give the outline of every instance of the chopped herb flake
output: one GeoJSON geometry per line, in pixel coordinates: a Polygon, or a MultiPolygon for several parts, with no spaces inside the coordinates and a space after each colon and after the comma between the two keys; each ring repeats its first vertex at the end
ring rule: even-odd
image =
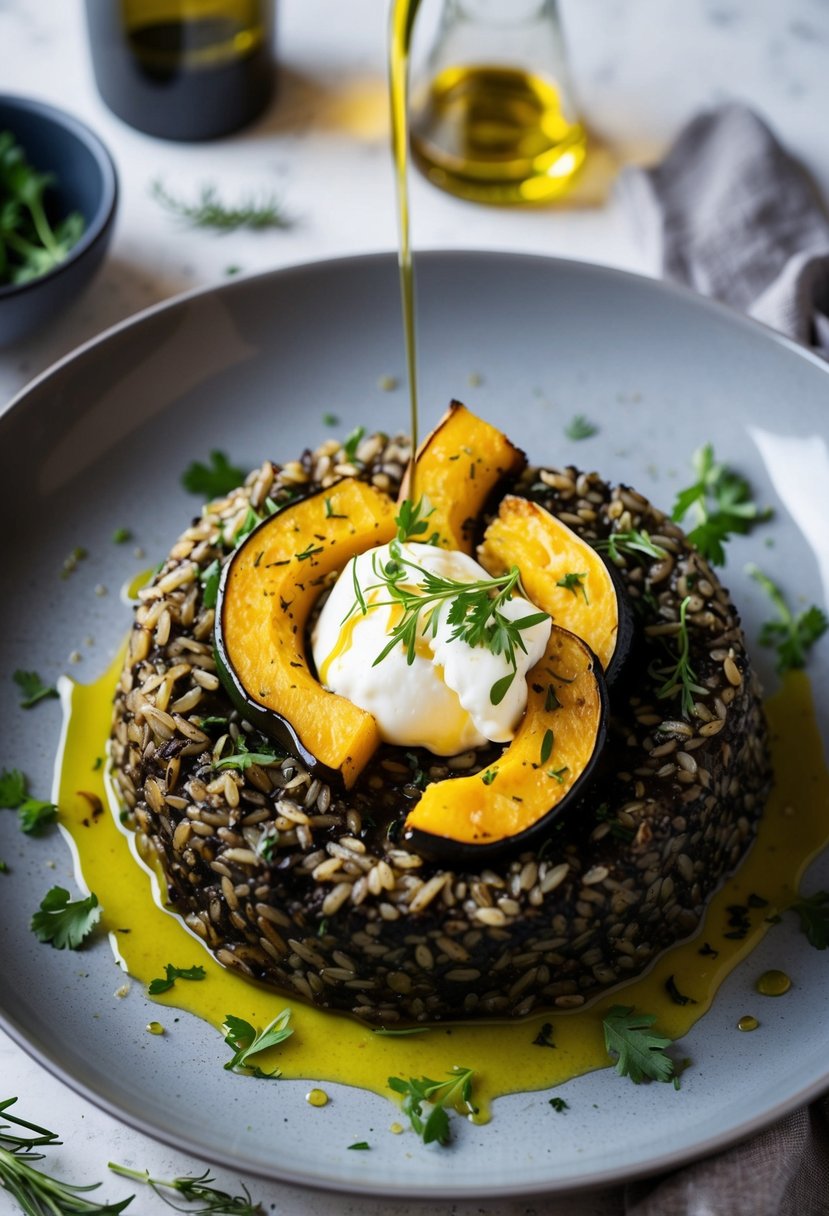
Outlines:
{"type": "Polygon", "coordinates": [[[45,699],[57,698],[59,694],[55,687],[45,685],[37,672],[18,670],[13,673],[13,680],[18,686],[23,698],[20,702],[21,707],[28,709],[45,699]]]}

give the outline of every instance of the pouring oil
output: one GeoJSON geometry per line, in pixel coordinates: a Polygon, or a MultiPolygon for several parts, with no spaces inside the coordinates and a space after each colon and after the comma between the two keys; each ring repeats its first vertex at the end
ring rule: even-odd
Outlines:
{"type": "Polygon", "coordinates": [[[477,201],[505,204],[542,202],[555,198],[567,191],[586,158],[587,138],[582,124],[567,115],[558,89],[554,83],[522,70],[492,66],[464,66],[445,69],[429,84],[426,97],[415,106],[412,118],[411,142],[413,157],[425,176],[438,186],[458,196],[477,201]]]}

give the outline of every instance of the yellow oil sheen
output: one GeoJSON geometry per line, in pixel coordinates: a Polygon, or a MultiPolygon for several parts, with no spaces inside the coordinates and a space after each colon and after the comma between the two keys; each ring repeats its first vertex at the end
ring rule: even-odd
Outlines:
{"type": "MultiPolygon", "coordinates": [[[[103,773],[93,766],[110,729],[113,695],[122,660],[120,655],[107,673],[88,687],[63,679],[66,725],[57,778],[61,826],[75,844],[85,884],[96,893],[103,907],[103,924],[130,975],[145,987],[171,963],[184,968],[199,963],[207,972],[204,982],[178,983],[155,1002],[191,1012],[215,1028],[213,1053],[218,1071],[229,1056],[218,1029],[229,1011],[262,1028],[284,1007],[292,1008],[294,1035],[258,1060],[264,1068],[279,1067],[285,1077],[348,1084],[390,1096],[386,1079],[392,1074],[441,1076],[458,1063],[476,1070],[475,1098],[485,1121],[492,1099],[504,1094],[548,1088],[610,1063],[603,1045],[602,1016],[612,1004],[624,1003],[656,1015],[658,1030],[680,1039],[709,1007],[723,979],[769,931],[768,916],[793,902],[804,867],[829,842],[829,780],[808,679],[803,673],[789,673],[766,707],[771,728],[776,783],[748,858],[710,902],[702,928],[694,938],[666,952],[645,977],[631,981],[581,1011],[540,1014],[518,1022],[438,1025],[414,1036],[381,1037],[346,1015],[323,1012],[249,981],[221,967],[175,915],[160,907],[157,884],[131,850],[132,834],[119,824],[118,810],[92,819],[84,790],[108,802],[103,773]],[[728,939],[728,904],[747,903],[750,894],[762,895],[769,907],[751,913],[751,928],[743,940],[728,939]],[[543,1022],[551,1022],[556,1051],[545,1051],[531,1044],[543,1022]],[[680,991],[698,1003],[681,1006],[672,1002],[664,986],[671,975],[680,991]]],[[[194,1034],[192,1025],[167,1023],[166,1037],[194,1034]]],[[[124,1032],[128,1034],[129,1005],[125,1001],[114,1016],[124,1018],[124,1032]]]]}

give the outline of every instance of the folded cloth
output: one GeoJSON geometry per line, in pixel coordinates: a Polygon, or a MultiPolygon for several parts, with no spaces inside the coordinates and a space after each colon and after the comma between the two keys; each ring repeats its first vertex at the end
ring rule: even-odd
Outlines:
{"type": "Polygon", "coordinates": [[[664,277],[680,282],[744,311],[829,358],[829,218],[806,172],[784,151],[767,125],[751,110],[740,103],[730,103],[693,119],[682,131],[663,162],[652,169],[629,168],[620,175],[619,190],[664,277]]]}

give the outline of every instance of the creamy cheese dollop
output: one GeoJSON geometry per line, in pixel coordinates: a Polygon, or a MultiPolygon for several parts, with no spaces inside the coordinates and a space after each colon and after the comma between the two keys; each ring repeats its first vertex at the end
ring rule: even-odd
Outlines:
{"type": "MultiPolygon", "coordinates": [[[[352,558],[334,585],[312,632],[312,652],[321,683],[375,716],[383,741],[402,746],[420,746],[440,755],[452,755],[488,742],[507,742],[512,739],[527,702],[526,672],[544,655],[552,624],[549,618],[520,630],[526,652],[515,647],[516,671],[510,687],[496,706],[491,699],[492,687],[514,670],[506,655],[450,637],[454,627],[446,622],[450,601],[442,601],[436,611],[437,626],[424,630],[428,609],[422,610],[414,660],[410,665],[402,642],[374,667],[374,661],[388,643],[391,632],[402,617],[402,607],[386,603],[390,598],[387,587],[377,587],[379,570],[393,557],[387,544],[352,558]],[[356,606],[355,581],[359,584],[368,609],[365,614],[356,606]]],[[[410,542],[399,545],[404,560],[436,575],[467,584],[492,577],[471,556],[425,544],[410,542]]],[[[526,598],[516,595],[504,602],[501,610],[504,616],[517,621],[538,611],[526,598]]],[[[407,567],[405,586],[416,589],[424,580],[418,569],[407,567]]]]}

